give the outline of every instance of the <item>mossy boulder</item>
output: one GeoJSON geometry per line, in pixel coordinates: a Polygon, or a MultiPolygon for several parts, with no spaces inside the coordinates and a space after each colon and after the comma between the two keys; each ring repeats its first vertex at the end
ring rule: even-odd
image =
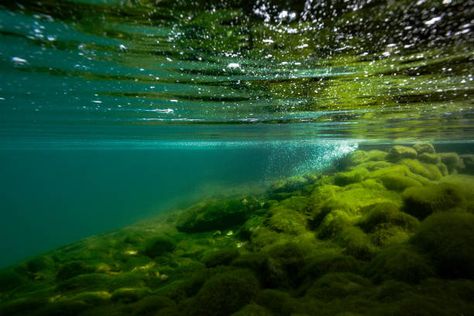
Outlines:
{"type": "Polygon", "coordinates": [[[3,292],[7,292],[12,290],[20,286],[27,281],[26,280],[26,279],[12,269],[9,269],[5,270],[1,270],[0,273],[0,294],[3,292]]]}
{"type": "Polygon", "coordinates": [[[115,302],[129,303],[138,301],[151,292],[148,288],[119,288],[112,292],[111,300],[115,302]]]}
{"type": "Polygon", "coordinates": [[[432,180],[438,180],[443,176],[440,170],[436,165],[423,163],[418,160],[412,159],[404,159],[400,161],[401,164],[407,166],[412,173],[419,175],[427,179],[432,180]]]}
{"type": "Polygon", "coordinates": [[[368,274],[375,282],[379,282],[392,279],[409,283],[418,283],[422,280],[434,275],[434,270],[429,261],[425,257],[421,255],[414,249],[410,247],[401,245],[403,246],[394,246],[383,250],[373,259],[368,267],[368,274]]]}
{"type": "Polygon", "coordinates": [[[225,249],[221,249],[207,253],[203,257],[202,261],[205,265],[205,266],[209,268],[214,267],[221,265],[227,265],[229,264],[240,255],[240,254],[237,248],[223,248],[225,249]]]}
{"type": "Polygon", "coordinates": [[[172,252],[176,247],[176,242],[171,238],[167,236],[158,236],[146,241],[146,243],[143,252],[145,255],[151,258],[155,258],[167,253],[172,252]]]}
{"type": "Polygon", "coordinates": [[[274,230],[278,232],[282,232],[292,234],[296,234],[303,233],[306,228],[306,220],[305,216],[298,212],[294,210],[283,207],[278,206],[270,209],[271,216],[268,221],[269,227],[274,230]]]}
{"type": "Polygon", "coordinates": [[[433,154],[436,152],[434,146],[430,143],[417,143],[413,145],[413,149],[415,149],[419,155],[427,153],[428,154],[433,154]]]}
{"type": "Polygon", "coordinates": [[[369,233],[375,231],[379,226],[390,224],[401,228],[408,231],[413,231],[419,226],[419,221],[414,217],[400,211],[400,206],[396,204],[390,203],[379,203],[367,207],[364,211],[365,214],[363,218],[360,220],[359,225],[364,231],[369,233]]]}
{"type": "Polygon", "coordinates": [[[440,153],[439,156],[442,162],[443,163],[447,166],[449,173],[451,173],[464,169],[464,165],[462,160],[457,153],[451,152],[447,152],[449,153],[440,153]]]}
{"type": "Polygon", "coordinates": [[[187,314],[192,315],[200,315],[219,316],[230,315],[251,302],[256,297],[259,286],[257,280],[250,270],[236,270],[238,269],[217,274],[213,276],[204,284],[195,297],[189,309],[187,314]]]}
{"type": "Polygon", "coordinates": [[[271,289],[265,289],[257,296],[256,300],[259,305],[264,306],[268,310],[272,312],[272,315],[292,315],[297,309],[297,304],[296,300],[291,297],[288,293],[279,290],[271,289]]]}
{"type": "Polygon", "coordinates": [[[168,297],[156,295],[149,295],[131,305],[131,309],[133,310],[133,315],[138,316],[152,316],[158,314],[163,315],[159,312],[166,308],[174,308],[176,305],[176,303],[168,297]]]}
{"type": "Polygon", "coordinates": [[[474,174],[474,154],[465,154],[460,156],[463,162],[464,168],[462,171],[464,173],[470,174],[474,174]]]}
{"type": "Polygon", "coordinates": [[[418,159],[422,162],[432,164],[439,164],[441,161],[441,157],[440,159],[439,155],[432,153],[423,153],[418,156],[418,159]]]}
{"type": "Polygon", "coordinates": [[[404,208],[405,212],[418,218],[423,219],[433,213],[441,211],[447,211],[456,207],[462,206],[465,200],[461,190],[457,185],[449,183],[440,183],[438,184],[433,184],[421,187],[413,187],[409,188],[403,192],[404,208]]]}
{"type": "Polygon", "coordinates": [[[360,165],[367,162],[374,161],[382,161],[386,159],[387,153],[383,151],[379,150],[372,150],[368,151],[362,150],[356,150],[339,160],[338,165],[340,168],[344,169],[355,166],[360,165]]]}
{"type": "Polygon", "coordinates": [[[395,226],[391,224],[382,224],[377,226],[377,227],[373,232],[369,234],[370,239],[374,245],[382,248],[387,246],[400,244],[405,242],[411,237],[412,233],[398,226],[395,226]]]}
{"type": "Polygon", "coordinates": [[[348,171],[344,172],[340,172],[335,175],[334,180],[335,184],[339,186],[344,186],[353,183],[361,182],[362,181],[369,175],[369,171],[366,168],[362,167],[358,167],[348,171]]]}
{"type": "Polygon", "coordinates": [[[412,147],[396,145],[391,148],[386,158],[390,161],[396,162],[402,159],[412,159],[416,158],[418,154],[416,150],[412,147]]]}
{"type": "Polygon", "coordinates": [[[340,254],[330,254],[326,255],[320,255],[312,257],[307,259],[307,263],[301,271],[298,277],[302,280],[307,282],[309,281],[313,281],[327,273],[338,272],[349,272],[358,274],[361,270],[362,262],[358,260],[352,256],[340,254]]]}
{"type": "Polygon", "coordinates": [[[314,284],[306,291],[306,296],[322,300],[342,299],[348,296],[355,295],[360,295],[371,287],[371,281],[361,276],[351,273],[345,273],[338,272],[334,273],[329,273],[316,280],[314,284]]]}
{"type": "Polygon", "coordinates": [[[79,275],[84,274],[91,273],[95,271],[95,269],[93,266],[89,265],[84,262],[80,261],[71,261],[73,262],[68,262],[61,265],[60,266],[57,272],[56,277],[58,280],[66,280],[79,275]]]}
{"type": "Polygon", "coordinates": [[[260,205],[256,199],[251,197],[243,197],[245,198],[214,200],[208,201],[194,206],[182,213],[178,219],[176,226],[181,232],[190,232],[188,233],[227,229],[244,223],[256,209],[260,208],[260,205]]]}
{"type": "Polygon", "coordinates": [[[413,244],[430,257],[441,276],[457,278],[474,278],[474,215],[466,212],[450,212],[433,214],[422,223],[417,234],[412,239],[413,244]]]}
{"type": "Polygon", "coordinates": [[[237,312],[231,315],[232,316],[272,316],[273,314],[267,309],[261,306],[254,303],[245,306],[237,312]]]}
{"type": "Polygon", "coordinates": [[[358,259],[367,260],[371,258],[375,254],[376,250],[370,239],[368,235],[363,232],[360,228],[352,226],[353,227],[347,227],[342,230],[336,239],[343,248],[345,254],[350,255],[358,259]]]}

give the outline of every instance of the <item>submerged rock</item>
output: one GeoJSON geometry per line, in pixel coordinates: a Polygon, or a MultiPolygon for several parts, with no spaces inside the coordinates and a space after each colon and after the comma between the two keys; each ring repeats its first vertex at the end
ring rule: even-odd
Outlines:
{"type": "Polygon", "coordinates": [[[396,145],[391,148],[387,156],[388,161],[392,161],[396,162],[402,159],[412,159],[416,158],[418,154],[416,150],[413,148],[405,146],[396,145]]]}

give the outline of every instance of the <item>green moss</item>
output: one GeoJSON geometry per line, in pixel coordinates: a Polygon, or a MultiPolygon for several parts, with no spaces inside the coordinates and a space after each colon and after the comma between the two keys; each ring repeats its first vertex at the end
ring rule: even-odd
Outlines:
{"type": "Polygon", "coordinates": [[[143,251],[143,253],[147,256],[151,258],[155,258],[167,253],[171,252],[176,249],[176,244],[174,240],[166,236],[157,236],[147,241],[143,251]]]}
{"type": "Polygon", "coordinates": [[[339,210],[335,210],[327,214],[319,227],[318,232],[318,237],[322,239],[327,239],[334,238],[339,235],[340,232],[345,228],[349,227],[358,220],[359,217],[356,215],[350,214],[344,211],[339,210]]]}
{"type": "Polygon", "coordinates": [[[438,180],[443,176],[441,172],[437,166],[432,164],[426,164],[414,159],[404,159],[400,161],[401,164],[407,166],[411,172],[422,176],[430,180],[438,180]]]}
{"type": "Polygon", "coordinates": [[[306,296],[321,300],[342,299],[351,295],[359,295],[371,287],[371,281],[361,276],[351,273],[341,273],[330,273],[326,274],[317,280],[306,293],[306,296]]]}
{"type": "Polygon", "coordinates": [[[305,283],[311,282],[327,273],[336,272],[349,272],[358,274],[361,270],[362,262],[358,260],[351,256],[339,254],[329,254],[327,255],[320,255],[312,257],[306,260],[307,262],[303,269],[301,271],[298,277],[305,283]]]}
{"type": "Polygon", "coordinates": [[[57,272],[56,276],[58,280],[66,280],[79,275],[84,274],[91,273],[95,271],[95,269],[91,266],[81,261],[71,261],[73,262],[68,262],[60,266],[57,272]]]}
{"type": "Polygon", "coordinates": [[[419,223],[416,218],[405,213],[399,211],[399,206],[395,204],[391,203],[379,203],[367,207],[364,211],[365,215],[360,221],[359,225],[364,231],[369,232],[373,232],[382,224],[389,224],[397,226],[404,229],[408,231],[413,231],[417,228],[419,223]]]}
{"type": "Polygon", "coordinates": [[[342,158],[339,162],[339,166],[343,169],[363,164],[364,163],[372,161],[382,161],[386,159],[387,153],[383,151],[379,150],[371,150],[369,151],[357,150],[342,158]]]}
{"type": "Polygon", "coordinates": [[[84,311],[91,307],[91,306],[81,301],[62,300],[60,301],[46,304],[35,313],[35,315],[40,316],[73,316],[81,314],[84,311]]]}
{"type": "Polygon", "coordinates": [[[391,245],[395,245],[400,244],[405,242],[409,239],[412,234],[406,230],[394,225],[390,224],[380,224],[370,235],[370,239],[374,245],[381,247],[385,247],[391,245]]]}
{"type": "Polygon", "coordinates": [[[133,311],[133,315],[138,316],[151,316],[156,315],[164,309],[167,308],[172,308],[176,306],[175,302],[169,298],[163,296],[155,295],[151,295],[145,297],[137,302],[136,302],[130,306],[133,311]]]}
{"type": "Polygon", "coordinates": [[[356,227],[348,227],[343,229],[336,239],[342,245],[344,249],[344,253],[353,256],[358,259],[365,260],[369,259],[372,257],[376,250],[372,243],[370,239],[360,228],[356,227]]]}
{"type": "Polygon", "coordinates": [[[411,248],[406,246],[394,246],[386,249],[382,251],[373,259],[368,267],[368,275],[376,282],[392,279],[409,283],[418,283],[424,279],[434,275],[434,270],[429,264],[428,260],[411,248]]]}
{"type": "Polygon", "coordinates": [[[362,167],[358,167],[349,171],[337,173],[334,178],[335,184],[339,186],[344,186],[353,183],[361,182],[363,180],[369,175],[369,171],[366,168],[362,167]]]}
{"type": "Polygon", "coordinates": [[[232,261],[238,257],[240,253],[239,253],[238,249],[234,248],[225,248],[227,249],[222,249],[215,251],[210,252],[206,254],[205,255],[202,260],[206,267],[210,268],[211,267],[215,267],[221,265],[227,265],[231,263],[232,261]]]}
{"type": "Polygon", "coordinates": [[[463,162],[464,168],[462,171],[463,173],[472,174],[470,175],[474,174],[474,154],[465,154],[460,156],[463,162]]]}
{"type": "Polygon", "coordinates": [[[268,221],[270,227],[274,230],[278,232],[283,232],[291,234],[298,234],[304,232],[306,228],[306,219],[303,215],[296,211],[282,207],[275,207],[270,209],[271,215],[268,221]]]}
{"type": "Polygon", "coordinates": [[[294,196],[287,199],[283,200],[279,202],[279,206],[296,211],[302,213],[306,212],[309,209],[310,205],[310,199],[309,199],[305,196],[294,196]]]}
{"type": "Polygon", "coordinates": [[[110,300],[111,296],[111,294],[107,291],[87,291],[74,295],[70,300],[83,302],[89,305],[98,305],[106,303],[110,300]]]}
{"type": "Polygon", "coordinates": [[[412,187],[403,192],[404,206],[404,211],[420,219],[423,219],[434,212],[445,211],[462,205],[464,201],[464,198],[462,194],[462,190],[456,185],[448,183],[442,183],[438,184],[434,184],[422,187],[412,187]]]}
{"type": "Polygon", "coordinates": [[[256,300],[259,305],[263,306],[269,310],[275,315],[292,315],[297,310],[297,306],[296,302],[287,292],[283,292],[278,290],[271,289],[267,289],[262,291],[258,295],[256,300]]]}
{"type": "Polygon", "coordinates": [[[70,291],[75,290],[88,291],[103,290],[107,290],[112,279],[109,275],[107,275],[100,273],[92,273],[88,274],[83,274],[64,280],[58,281],[57,286],[58,290],[63,291],[70,291]]]}
{"type": "Polygon", "coordinates": [[[420,155],[419,154],[418,159],[421,161],[425,163],[434,164],[439,164],[441,161],[439,155],[432,153],[424,153],[420,155]]]}
{"type": "Polygon", "coordinates": [[[118,288],[118,289],[112,292],[112,295],[111,300],[115,302],[119,302],[128,303],[135,302],[141,299],[151,292],[148,288],[118,288]]]}
{"type": "Polygon", "coordinates": [[[271,316],[273,315],[270,311],[263,307],[254,303],[245,306],[237,312],[231,315],[234,316],[271,316]]]}
{"type": "Polygon", "coordinates": [[[199,291],[194,299],[194,304],[189,307],[188,314],[191,315],[229,315],[237,311],[244,306],[252,301],[258,291],[258,281],[249,270],[236,270],[238,269],[218,274],[210,278],[199,291]]]}
{"type": "Polygon", "coordinates": [[[464,168],[464,165],[462,160],[457,153],[452,152],[450,153],[440,153],[439,155],[441,159],[442,162],[447,166],[449,173],[451,173],[455,172],[464,168]]]}
{"type": "Polygon", "coordinates": [[[261,206],[255,198],[245,197],[240,199],[216,200],[212,200],[192,207],[186,211],[179,217],[176,225],[179,230],[185,232],[202,232],[214,230],[221,230],[233,227],[244,223],[251,214],[261,206]]]}
{"type": "Polygon", "coordinates": [[[238,236],[244,239],[250,239],[253,233],[259,229],[265,226],[266,217],[262,216],[252,216],[239,228],[238,232],[238,236]]]}
{"type": "Polygon", "coordinates": [[[413,148],[405,146],[401,146],[397,145],[391,148],[387,156],[388,161],[392,161],[396,162],[402,159],[403,159],[407,158],[412,159],[417,157],[417,151],[413,148]]]}
{"type": "Polygon", "coordinates": [[[427,154],[431,154],[435,153],[435,149],[433,145],[429,143],[417,143],[413,145],[413,149],[415,149],[419,155],[427,153],[427,154]]]}
{"type": "Polygon", "coordinates": [[[461,212],[452,212],[448,213],[443,213],[433,214],[423,222],[417,234],[413,238],[411,242],[429,256],[440,274],[446,277],[469,278],[474,278],[474,215],[469,213],[461,212]]]}
{"type": "Polygon", "coordinates": [[[3,292],[7,292],[12,290],[20,286],[26,282],[25,278],[20,275],[13,270],[11,269],[7,269],[9,270],[1,270],[0,273],[0,294],[3,292]]]}
{"type": "Polygon", "coordinates": [[[403,191],[407,188],[417,186],[421,186],[422,184],[418,181],[412,178],[406,176],[394,174],[385,174],[387,175],[382,175],[379,179],[387,189],[397,191],[403,191]]]}

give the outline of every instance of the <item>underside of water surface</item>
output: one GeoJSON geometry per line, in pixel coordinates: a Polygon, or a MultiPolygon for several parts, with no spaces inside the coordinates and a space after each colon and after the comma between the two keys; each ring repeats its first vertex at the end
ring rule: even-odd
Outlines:
{"type": "Polygon", "coordinates": [[[229,0],[225,1],[145,0],[22,0],[0,2],[0,315],[182,315],[186,316],[269,315],[474,315],[474,43],[474,2],[470,0],[229,0]]]}

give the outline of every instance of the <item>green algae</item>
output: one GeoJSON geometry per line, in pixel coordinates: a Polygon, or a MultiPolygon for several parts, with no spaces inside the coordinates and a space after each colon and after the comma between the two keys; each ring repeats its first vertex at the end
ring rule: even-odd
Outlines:
{"type": "Polygon", "coordinates": [[[473,177],[465,174],[453,154],[436,153],[430,143],[388,150],[355,151],[336,164],[336,168],[323,175],[298,177],[282,181],[270,187],[265,194],[215,198],[109,234],[93,237],[29,260],[0,273],[0,313],[7,315],[312,315],[352,315],[467,314],[474,310],[471,300],[474,289],[474,220],[473,177]],[[446,165],[450,174],[441,172],[439,164],[446,165]],[[428,162],[426,154],[436,158],[428,162]]]}

